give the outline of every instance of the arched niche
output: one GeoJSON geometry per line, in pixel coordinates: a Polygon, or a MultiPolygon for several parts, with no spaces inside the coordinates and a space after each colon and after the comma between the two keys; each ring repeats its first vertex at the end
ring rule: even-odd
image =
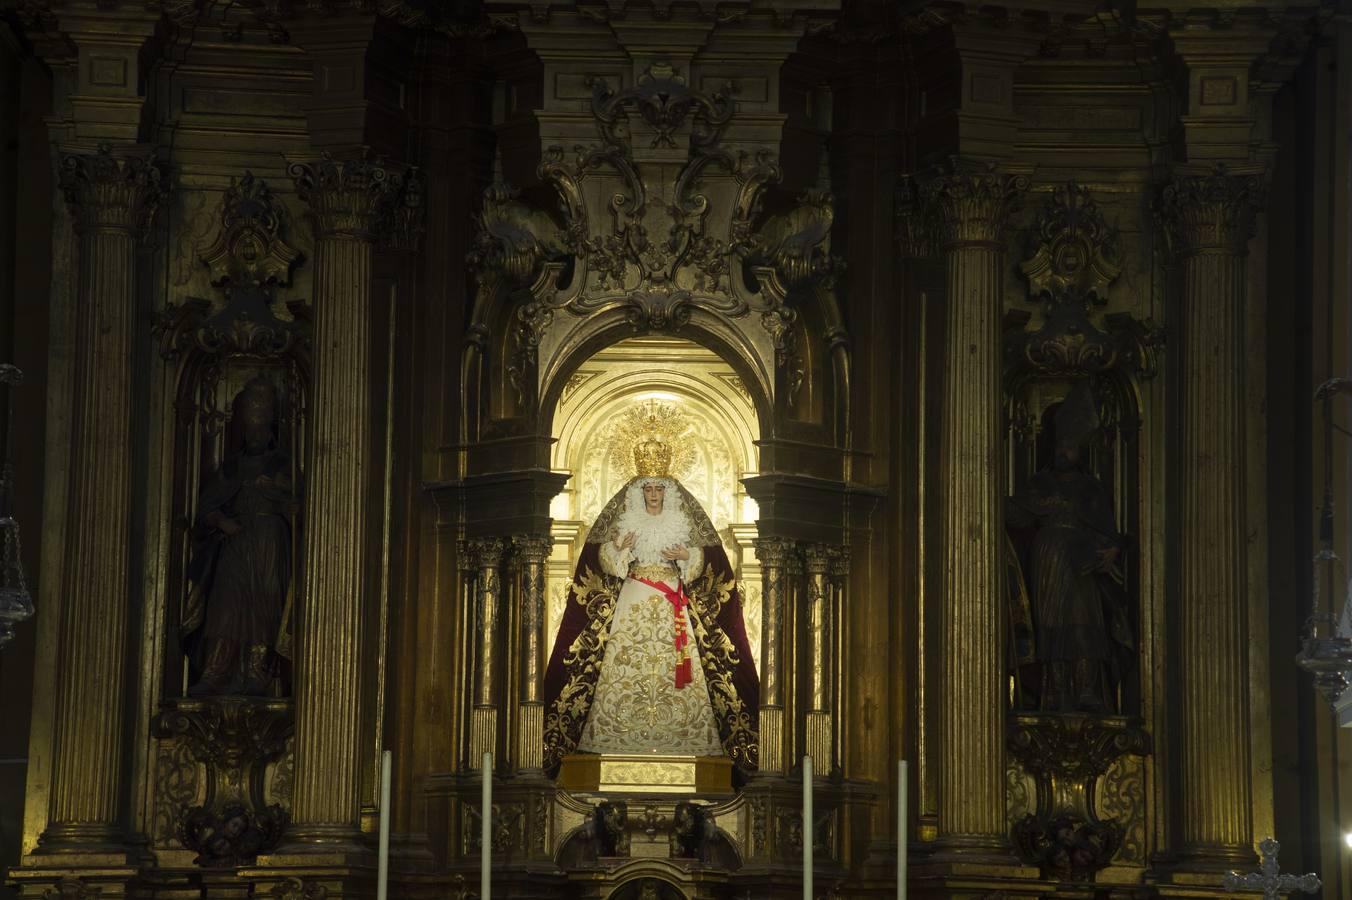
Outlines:
{"type": "Polygon", "coordinates": [[[694,466],[681,480],[710,515],[739,577],[747,629],[754,657],[759,663],[760,611],[760,570],[752,546],[757,533],[758,506],[745,491],[743,480],[759,473],[760,420],[752,390],[728,361],[706,347],[681,338],[652,336],[624,339],[592,355],[570,372],[554,404],[550,469],[569,478],[551,504],[551,532],[556,548],[548,574],[546,635],[552,645],[578,552],[597,513],[629,477],[624,465],[612,455],[612,437],[616,422],[636,405],[651,400],[675,405],[692,425],[696,441],[694,466]]]}

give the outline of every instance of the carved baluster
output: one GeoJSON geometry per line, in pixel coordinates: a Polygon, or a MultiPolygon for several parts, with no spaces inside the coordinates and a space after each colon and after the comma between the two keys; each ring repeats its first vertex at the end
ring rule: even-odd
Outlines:
{"type": "Polygon", "coordinates": [[[390,225],[392,208],[402,192],[403,176],[399,170],[363,161],[322,160],[290,167],[300,198],[309,204],[315,229],[314,363],[312,415],[313,441],[305,537],[305,577],[297,624],[294,838],[302,842],[355,845],[360,831],[363,623],[370,595],[370,505],[365,487],[373,472],[370,329],[374,245],[390,225]]]}
{"type": "Polygon", "coordinates": [[[543,768],[543,706],[545,602],[546,564],[552,548],[552,540],[547,537],[518,538],[515,543],[522,557],[523,566],[521,602],[520,691],[515,757],[519,768],[537,770],[543,768]]]}
{"type": "Polygon", "coordinates": [[[1160,208],[1178,264],[1181,294],[1180,489],[1182,493],[1179,541],[1181,711],[1182,757],[1178,780],[1182,790],[1181,839],[1185,855],[1203,862],[1233,863],[1252,860],[1251,783],[1247,697],[1248,632],[1245,575],[1245,440],[1243,373],[1246,367],[1243,327],[1247,300],[1246,256],[1263,188],[1260,177],[1233,175],[1220,166],[1210,175],[1180,177],[1165,187],[1160,208]]]}
{"type": "Polygon", "coordinates": [[[61,618],[59,679],[57,683],[49,825],[41,840],[41,850],[82,849],[112,851],[122,847],[120,821],[127,665],[125,659],[130,597],[132,530],[132,425],[136,418],[133,389],[137,317],[137,244],[144,236],[165,193],[161,172],[147,153],[116,153],[103,146],[94,154],[68,154],[61,161],[60,185],[75,221],[79,244],[76,342],[73,361],[75,396],[73,409],[65,583],[66,608],[61,618]]]}
{"type": "Polygon", "coordinates": [[[788,555],[792,553],[792,541],[771,538],[758,540],[755,546],[762,573],[762,623],[760,667],[759,766],[761,772],[783,773],[785,769],[784,719],[786,698],[782,692],[783,664],[780,650],[783,640],[783,616],[785,597],[785,566],[788,555]]]}
{"type": "Polygon", "coordinates": [[[502,595],[502,586],[500,569],[506,547],[501,539],[484,539],[470,542],[478,563],[475,632],[478,636],[478,643],[471,720],[469,769],[476,770],[482,768],[482,755],[486,752],[493,753],[496,766],[498,754],[497,744],[498,694],[497,672],[499,667],[498,658],[501,644],[498,634],[502,595]]]}
{"type": "Polygon", "coordinates": [[[942,661],[940,716],[940,840],[970,852],[986,850],[1007,860],[1005,808],[1005,687],[1002,583],[1003,499],[1001,440],[1001,332],[1006,222],[1027,180],[997,172],[993,167],[956,164],[924,181],[920,191],[933,219],[946,269],[947,321],[944,362],[941,455],[943,590],[940,600],[942,661]]]}

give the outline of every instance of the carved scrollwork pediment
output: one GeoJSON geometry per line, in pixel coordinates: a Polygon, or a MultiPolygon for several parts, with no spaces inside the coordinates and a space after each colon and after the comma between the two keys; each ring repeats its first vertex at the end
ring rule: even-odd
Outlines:
{"type": "Polygon", "coordinates": [[[1037,224],[1034,250],[1020,268],[1029,283],[1030,299],[1045,308],[1040,326],[1031,330],[1026,327],[1032,316],[1016,312],[1008,318],[1007,349],[1010,365],[1044,376],[1080,376],[1100,374],[1121,369],[1139,379],[1151,377],[1157,369],[1156,353],[1163,340],[1163,331],[1150,320],[1139,320],[1126,313],[1103,314],[1096,311],[1108,303],[1108,290],[1121,273],[1117,230],[1106,222],[1087,188],[1070,182],[1050,195],[1037,224]]]}
{"type": "Polygon", "coordinates": [[[200,260],[209,270],[211,283],[216,286],[247,284],[289,286],[292,269],[302,260],[302,254],[282,238],[284,209],[275,202],[266,183],[248,171],[238,180],[232,179],[231,187],[224,194],[219,211],[220,227],[212,244],[199,253],[200,260]]]}
{"type": "Polygon", "coordinates": [[[198,253],[199,263],[208,269],[210,283],[221,292],[216,301],[191,296],[164,309],[155,324],[164,359],[175,359],[193,350],[211,356],[246,355],[256,357],[280,357],[291,353],[309,340],[310,324],[308,305],[296,299],[284,304],[285,314],[277,309],[276,288],[290,285],[293,271],[304,256],[284,239],[285,210],[274,198],[265,182],[247,172],[223,194],[218,210],[218,228],[212,241],[198,253]]]}

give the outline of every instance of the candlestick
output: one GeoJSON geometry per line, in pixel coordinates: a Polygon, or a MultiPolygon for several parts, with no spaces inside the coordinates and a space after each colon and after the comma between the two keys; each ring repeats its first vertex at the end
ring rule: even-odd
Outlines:
{"type": "Polygon", "coordinates": [[[908,763],[904,760],[900,760],[898,767],[897,846],[897,900],[905,900],[907,891],[908,837],[907,819],[908,815],[908,763]]]}
{"type": "Polygon", "coordinates": [[[810,755],[805,755],[802,762],[803,780],[802,821],[803,867],[803,900],[813,900],[813,854],[814,844],[813,813],[813,763],[810,755]]]}
{"type": "Polygon", "coordinates": [[[379,809],[380,811],[379,828],[377,888],[377,900],[387,900],[388,894],[391,787],[392,752],[387,750],[382,753],[379,809]]]}
{"type": "Polygon", "coordinates": [[[491,858],[492,842],[491,835],[493,756],[492,752],[484,752],[482,760],[482,771],[483,775],[481,803],[481,879],[480,900],[489,900],[491,887],[491,858]]]}

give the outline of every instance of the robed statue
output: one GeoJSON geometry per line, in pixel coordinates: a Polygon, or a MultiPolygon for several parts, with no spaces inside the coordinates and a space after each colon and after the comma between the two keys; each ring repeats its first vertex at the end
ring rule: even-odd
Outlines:
{"type": "Polygon", "coordinates": [[[546,674],[546,770],[556,772],[564,756],[575,753],[728,756],[742,777],[757,769],[758,682],[744,626],[741,602],[730,561],[712,524],[696,499],[670,474],[673,450],[669,438],[649,433],[632,446],[635,476],[608,502],[592,527],[580,556],[546,674]]]}
{"type": "Polygon", "coordinates": [[[287,623],[293,579],[293,521],[299,500],[288,456],[278,447],[278,392],[268,380],[256,376],[234,398],[226,448],[221,464],[208,478],[200,494],[194,526],[192,554],[188,572],[189,591],[181,633],[190,664],[190,696],[230,694],[260,696],[272,692],[281,672],[281,653],[287,653],[287,623]]]}
{"type": "Polygon", "coordinates": [[[1099,428],[1099,414],[1089,383],[1082,380],[1068,394],[1054,414],[1054,461],[1036,475],[1006,503],[1006,523],[1011,535],[1011,591],[1013,595],[1014,662],[1017,670],[1041,672],[1035,691],[1021,691],[1023,707],[1049,712],[1118,713],[1117,689],[1128,666],[1134,662],[1134,643],[1128,616],[1121,560],[1127,541],[1117,530],[1110,493],[1086,464],[1088,442],[1099,428]]]}

